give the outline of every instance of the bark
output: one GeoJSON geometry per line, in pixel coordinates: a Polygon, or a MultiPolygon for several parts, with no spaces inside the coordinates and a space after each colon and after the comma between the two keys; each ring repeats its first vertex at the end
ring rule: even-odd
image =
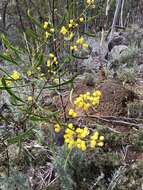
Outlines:
{"type": "Polygon", "coordinates": [[[119,24],[118,23],[120,17],[120,13],[123,1],[124,0],[116,0],[116,8],[113,20],[111,30],[109,37],[109,42],[112,38],[115,30],[115,26],[119,24]]]}
{"type": "Polygon", "coordinates": [[[120,22],[120,26],[123,27],[124,26],[123,21],[123,12],[125,0],[122,1],[121,11],[120,22]]]}

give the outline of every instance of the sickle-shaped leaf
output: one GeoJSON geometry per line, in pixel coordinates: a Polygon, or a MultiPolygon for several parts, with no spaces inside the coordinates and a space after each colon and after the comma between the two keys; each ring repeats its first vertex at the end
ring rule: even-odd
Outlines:
{"type": "Polygon", "coordinates": [[[31,23],[33,23],[39,27],[39,28],[43,29],[42,26],[43,25],[39,23],[32,15],[30,10],[28,10],[27,13],[28,18],[33,22],[31,23]]]}
{"type": "Polygon", "coordinates": [[[45,117],[43,117],[39,115],[31,114],[30,116],[30,120],[35,121],[48,121],[50,116],[50,118],[53,116],[57,115],[58,111],[55,112],[49,112],[47,116],[45,117]]]}
{"type": "Polygon", "coordinates": [[[17,54],[17,53],[21,53],[22,52],[18,49],[17,49],[11,44],[6,36],[2,34],[1,36],[3,44],[8,48],[12,50],[17,54]]]}
{"type": "Polygon", "coordinates": [[[0,58],[2,58],[2,59],[7,61],[13,63],[13,64],[18,66],[19,65],[11,56],[0,53],[0,58]]]}
{"type": "Polygon", "coordinates": [[[28,129],[27,131],[20,134],[7,140],[8,142],[8,144],[12,144],[19,143],[20,141],[20,143],[24,141],[32,135],[33,135],[34,131],[33,133],[33,128],[28,129]]]}
{"type": "MultiPolygon", "coordinates": [[[[78,76],[76,74],[75,76],[68,80],[60,84],[60,86],[63,86],[68,84],[73,83],[74,79],[78,76]]],[[[53,85],[45,87],[43,88],[45,89],[49,88],[47,89],[53,89],[57,87],[59,87],[59,83],[58,85],[53,85]]]]}
{"type": "Polygon", "coordinates": [[[2,84],[4,88],[8,93],[9,94],[15,99],[21,102],[25,103],[22,99],[17,96],[12,92],[11,88],[6,85],[6,82],[4,78],[1,79],[2,83],[2,84]]]}

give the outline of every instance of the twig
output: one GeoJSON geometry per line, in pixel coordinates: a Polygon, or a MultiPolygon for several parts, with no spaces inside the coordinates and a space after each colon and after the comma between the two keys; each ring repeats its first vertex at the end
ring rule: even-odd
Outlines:
{"type": "Polygon", "coordinates": [[[100,181],[104,178],[104,174],[102,172],[100,176],[99,175],[96,181],[89,190],[93,190],[100,181]]]}
{"type": "Polygon", "coordinates": [[[116,188],[118,184],[120,184],[123,177],[127,169],[126,166],[120,166],[118,170],[115,171],[117,172],[115,172],[109,185],[107,190],[112,190],[116,188]]]}
{"type": "Polygon", "coordinates": [[[77,116],[80,117],[87,117],[91,118],[96,119],[97,122],[109,123],[113,125],[115,125],[115,124],[124,126],[133,127],[137,129],[143,129],[143,124],[138,124],[125,121],[124,121],[119,118],[119,120],[115,120],[111,117],[110,119],[110,116],[107,120],[105,117],[101,117],[92,115],[84,115],[82,116],[77,116]]]}
{"type": "Polygon", "coordinates": [[[138,129],[143,128],[143,125],[141,124],[137,124],[125,121],[119,120],[107,119],[101,118],[103,117],[93,116],[89,116],[88,114],[88,117],[94,118],[98,120],[99,121],[106,123],[110,123],[114,125],[116,124],[126,126],[134,127],[138,129]]]}
{"type": "Polygon", "coordinates": [[[124,117],[110,116],[102,116],[102,118],[106,119],[119,120],[127,121],[131,121],[135,123],[139,122],[143,122],[143,119],[133,118],[128,117],[124,117]]]}

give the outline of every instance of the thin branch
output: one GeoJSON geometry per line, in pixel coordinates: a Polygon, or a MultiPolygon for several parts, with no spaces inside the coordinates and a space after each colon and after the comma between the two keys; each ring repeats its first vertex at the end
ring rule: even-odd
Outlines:
{"type": "Polygon", "coordinates": [[[133,127],[137,129],[143,129],[143,124],[137,124],[125,121],[121,120],[106,119],[102,118],[104,117],[92,116],[88,115],[88,117],[98,119],[96,120],[104,123],[109,123],[114,125],[117,124],[115,125],[120,125],[124,126],[133,127]]]}

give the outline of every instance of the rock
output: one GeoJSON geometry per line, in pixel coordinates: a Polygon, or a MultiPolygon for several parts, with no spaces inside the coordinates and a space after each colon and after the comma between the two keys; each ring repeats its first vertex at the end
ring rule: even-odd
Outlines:
{"type": "Polygon", "coordinates": [[[109,41],[108,46],[108,50],[109,52],[115,47],[113,46],[118,46],[123,45],[128,46],[128,42],[126,38],[122,35],[119,33],[115,33],[112,39],[109,41]]]}
{"type": "Polygon", "coordinates": [[[115,46],[128,46],[129,44],[127,39],[123,34],[116,32],[115,32],[112,38],[108,43],[108,50],[105,56],[105,59],[108,60],[109,59],[109,55],[112,50],[115,46]]]}
{"type": "Polygon", "coordinates": [[[142,45],[143,39],[143,28],[136,24],[134,24],[132,25],[130,26],[132,27],[128,27],[125,32],[124,35],[126,39],[127,39],[130,44],[135,44],[135,47],[136,45],[139,49],[142,45]]]}
{"type": "Polygon", "coordinates": [[[110,56],[111,54],[112,59],[118,59],[119,55],[120,57],[121,55],[122,54],[127,51],[128,51],[128,47],[125,45],[117,45],[119,46],[114,46],[112,50],[111,51],[110,56]]]}

